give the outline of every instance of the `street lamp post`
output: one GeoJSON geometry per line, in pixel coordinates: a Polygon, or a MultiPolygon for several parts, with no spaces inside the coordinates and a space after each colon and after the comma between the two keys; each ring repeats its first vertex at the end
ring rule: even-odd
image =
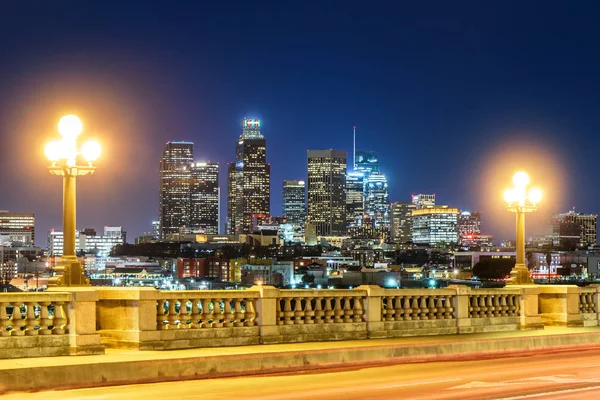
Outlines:
{"type": "Polygon", "coordinates": [[[60,264],[56,266],[55,270],[57,274],[50,279],[49,286],[90,286],[90,281],[84,275],[81,263],[77,259],[75,251],[76,223],[76,176],[94,173],[95,167],[94,162],[99,158],[101,151],[100,145],[94,141],[88,141],[78,150],[76,141],[83,128],[81,121],[74,114],[62,117],[58,125],[58,130],[62,137],[61,140],[48,143],[45,149],[45,153],[50,163],[49,167],[50,174],[63,176],[63,254],[60,264]],[[82,157],[86,163],[77,163],[82,157]]]}
{"type": "Polygon", "coordinates": [[[526,188],[529,183],[529,176],[524,172],[517,172],[513,177],[514,188],[506,190],[504,194],[504,198],[508,205],[506,210],[516,213],[516,262],[515,266],[510,273],[510,278],[506,284],[515,285],[533,284],[533,281],[525,264],[525,214],[537,210],[537,203],[541,201],[542,195],[541,190],[533,188],[526,192],[526,188]]]}

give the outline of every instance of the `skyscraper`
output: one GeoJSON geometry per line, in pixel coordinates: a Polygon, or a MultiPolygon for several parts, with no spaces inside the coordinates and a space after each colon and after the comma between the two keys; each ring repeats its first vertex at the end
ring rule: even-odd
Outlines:
{"type": "Polygon", "coordinates": [[[355,171],[347,174],[346,177],[346,226],[349,228],[359,226],[361,225],[364,212],[364,173],[355,171]]]}
{"type": "Polygon", "coordinates": [[[202,162],[193,162],[193,142],[168,142],[164,151],[160,164],[159,222],[158,223],[160,239],[167,239],[169,235],[179,233],[182,228],[187,228],[200,230],[210,234],[218,234],[219,218],[219,198],[218,163],[202,162]]]}
{"type": "Polygon", "coordinates": [[[190,217],[189,222],[190,226],[198,229],[208,234],[219,234],[220,208],[220,193],[218,176],[219,174],[219,167],[218,163],[202,162],[196,162],[191,164],[190,205],[190,217]]]}
{"type": "Polygon", "coordinates": [[[357,150],[355,155],[356,159],[353,161],[355,162],[354,171],[363,172],[366,177],[374,173],[380,173],[380,167],[378,159],[373,152],[362,150],[357,150]]]}
{"type": "Polygon", "coordinates": [[[435,194],[418,194],[412,196],[412,200],[413,204],[415,204],[417,209],[425,208],[430,207],[434,207],[435,205],[435,194]]]}
{"type": "Polygon", "coordinates": [[[458,243],[458,209],[445,206],[432,207],[416,209],[412,211],[413,238],[413,243],[418,244],[427,244],[433,246],[444,243],[458,243]]]}
{"type": "Polygon", "coordinates": [[[554,245],[573,248],[577,246],[582,247],[597,243],[597,220],[598,216],[594,214],[585,214],[576,212],[574,209],[566,213],[562,213],[554,216],[551,221],[553,232],[553,239],[554,245]]]}
{"type": "Polygon", "coordinates": [[[236,233],[236,196],[237,192],[236,185],[236,172],[235,163],[231,162],[228,165],[228,170],[227,175],[228,179],[227,204],[226,234],[232,235],[236,233]]]}
{"type": "Polygon", "coordinates": [[[459,240],[459,244],[464,246],[468,246],[473,243],[473,239],[481,235],[481,216],[479,212],[472,212],[464,211],[459,214],[458,218],[459,240]]]}
{"type": "Polygon", "coordinates": [[[391,204],[391,237],[393,242],[400,243],[412,242],[412,211],[417,208],[415,204],[408,202],[395,202],[391,204]]]}
{"type": "Polygon", "coordinates": [[[159,181],[159,206],[160,238],[165,239],[167,235],[179,232],[180,227],[189,226],[190,192],[190,185],[191,181],[190,166],[193,160],[193,142],[167,142],[160,164],[159,181]]]}
{"type": "Polygon", "coordinates": [[[228,170],[228,181],[229,196],[228,204],[231,208],[228,212],[228,225],[229,233],[249,233],[253,214],[270,214],[270,165],[266,163],[266,141],[260,130],[260,120],[245,118],[242,122],[242,131],[236,146],[236,163],[228,170]]]}
{"type": "Polygon", "coordinates": [[[299,180],[283,180],[283,214],[286,218],[287,223],[299,228],[302,231],[304,231],[304,225],[306,221],[306,211],[305,188],[305,181],[299,180]]]}
{"type": "Polygon", "coordinates": [[[365,213],[372,217],[375,228],[384,226],[389,228],[390,222],[390,208],[387,179],[385,175],[378,172],[375,172],[366,177],[364,181],[364,203],[365,213]]]}
{"type": "Polygon", "coordinates": [[[309,150],[307,156],[308,184],[308,223],[315,225],[317,236],[342,236],[346,234],[346,200],[345,196],[346,182],[346,152],[337,150],[309,150]]]}

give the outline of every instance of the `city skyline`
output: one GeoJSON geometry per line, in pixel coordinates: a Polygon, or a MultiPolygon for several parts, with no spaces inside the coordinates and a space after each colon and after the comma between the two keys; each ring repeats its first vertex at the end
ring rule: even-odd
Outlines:
{"type": "MultiPolygon", "coordinates": [[[[78,228],[123,225],[131,239],[151,230],[151,222],[158,217],[157,161],[167,141],[189,140],[197,144],[196,160],[220,163],[221,227],[225,213],[226,164],[234,159],[232,145],[239,133],[239,122],[246,114],[261,119],[269,145],[267,160],[271,165],[271,212],[277,216],[281,207],[281,181],[306,179],[305,150],[333,148],[352,152],[352,127],[357,125],[357,148],[376,152],[388,180],[390,201],[408,202],[412,193],[436,193],[441,204],[482,213],[482,231],[494,235],[494,240],[514,237],[513,218],[507,218],[501,194],[514,171],[524,168],[547,194],[537,214],[528,219],[529,234],[539,233],[552,215],[576,207],[578,211],[597,214],[600,194],[593,185],[600,173],[594,166],[595,146],[589,144],[600,127],[595,115],[595,94],[600,83],[594,72],[594,40],[585,34],[584,24],[564,23],[560,7],[547,6],[539,19],[539,8],[522,4],[516,17],[509,7],[441,7],[458,25],[446,24],[425,8],[417,5],[367,9],[349,2],[343,10],[330,6],[312,14],[310,4],[291,9],[254,10],[251,6],[234,7],[235,11],[214,4],[202,10],[202,24],[198,24],[200,8],[165,11],[150,6],[142,12],[129,4],[119,8],[128,21],[118,19],[105,7],[72,8],[70,15],[49,8],[26,20],[15,18],[2,26],[3,59],[0,71],[6,78],[0,84],[0,147],[5,150],[0,158],[0,209],[36,213],[37,245],[50,228],[61,229],[60,188],[46,176],[43,147],[61,115],[73,112],[81,117],[88,133],[101,141],[105,150],[94,176],[81,181],[78,202],[78,228]],[[184,28],[158,41],[149,40],[156,25],[184,28]],[[252,15],[254,29],[242,31],[240,22],[252,15]],[[239,63],[240,59],[261,60],[255,63],[239,63]],[[90,23],[82,26],[76,22],[82,18],[90,23]]],[[[583,8],[573,11],[585,20],[594,14],[583,8]]],[[[19,5],[10,5],[6,13],[18,15],[19,5]]]]}

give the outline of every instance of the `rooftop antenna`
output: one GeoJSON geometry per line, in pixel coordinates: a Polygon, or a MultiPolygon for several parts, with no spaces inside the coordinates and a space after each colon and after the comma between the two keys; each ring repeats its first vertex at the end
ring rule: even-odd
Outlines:
{"type": "Polygon", "coordinates": [[[353,170],[356,170],[356,126],[354,126],[353,129],[353,170]]]}

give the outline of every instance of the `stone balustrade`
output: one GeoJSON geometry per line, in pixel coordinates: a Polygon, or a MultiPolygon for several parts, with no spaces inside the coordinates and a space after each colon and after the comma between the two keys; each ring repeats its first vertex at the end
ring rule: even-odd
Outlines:
{"type": "Polygon", "coordinates": [[[157,330],[178,329],[198,329],[213,328],[255,326],[256,293],[243,291],[161,291],[157,304],[157,330]]]}
{"type": "Polygon", "coordinates": [[[540,315],[545,325],[576,326],[598,326],[598,285],[591,285],[587,287],[578,287],[573,285],[550,286],[540,286],[539,304],[540,306],[540,315]]]}
{"type": "Polygon", "coordinates": [[[104,348],[100,343],[100,337],[95,330],[95,308],[98,297],[95,292],[48,292],[39,293],[0,293],[0,358],[12,358],[77,354],[94,354],[103,352],[104,348]],[[91,311],[91,316],[84,318],[84,314],[91,311]]]}
{"type": "Polygon", "coordinates": [[[0,294],[0,357],[10,358],[34,356],[102,353],[105,346],[121,348],[150,349],[174,349],[310,341],[343,340],[429,335],[460,334],[528,329],[543,329],[544,324],[561,324],[573,326],[598,326],[598,287],[579,288],[575,286],[532,286],[512,286],[501,289],[472,289],[465,286],[452,286],[441,289],[386,289],[376,286],[362,286],[349,290],[282,290],[269,286],[256,286],[247,290],[177,291],[162,291],[151,288],[68,288],[65,292],[51,291],[43,293],[0,294]]]}

